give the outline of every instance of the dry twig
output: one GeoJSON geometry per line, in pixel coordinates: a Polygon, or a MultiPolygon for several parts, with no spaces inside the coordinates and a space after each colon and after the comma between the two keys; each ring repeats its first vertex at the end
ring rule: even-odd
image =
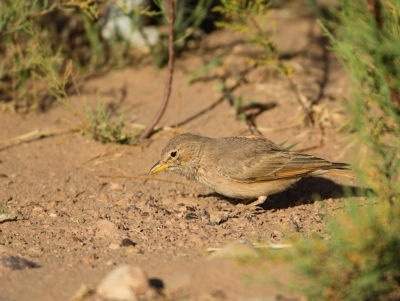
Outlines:
{"type": "Polygon", "coordinates": [[[168,72],[168,76],[164,96],[162,102],[161,107],[157,113],[153,120],[143,133],[142,133],[139,140],[143,140],[149,138],[152,133],[154,128],[157,124],[163,115],[167,107],[170,95],[173,78],[174,62],[174,0],[169,0],[169,53],[168,72]]]}

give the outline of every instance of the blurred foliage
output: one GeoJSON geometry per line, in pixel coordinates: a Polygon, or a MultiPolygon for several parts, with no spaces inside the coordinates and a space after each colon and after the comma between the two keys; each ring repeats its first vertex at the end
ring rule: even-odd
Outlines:
{"type": "Polygon", "coordinates": [[[400,0],[380,1],[351,1],[341,0],[341,10],[333,10],[339,22],[329,24],[329,28],[335,28],[335,36],[321,24],[332,43],[332,48],[342,62],[353,81],[352,98],[344,103],[350,119],[349,126],[352,133],[352,139],[356,139],[360,145],[357,170],[361,178],[373,189],[375,196],[370,196],[369,202],[352,202],[348,204],[346,212],[331,218],[328,224],[329,240],[324,240],[318,237],[297,241],[295,252],[291,255],[307,285],[296,285],[298,289],[310,300],[400,300],[400,150],[400,12],[400,0]]]}
{"type": "Polygon", "coordinates": [[[249,43],[257,46],[265,51],[261,59],[257,60],[257,63],[276,63],[279,57],[279,51],[274,42],[274,33],[271,37],[266,30],[266,24],[271,13],[269,1],[259,0],[250,1],[242,0],[221,0],[221,5],[216,7],[214,10],[224,15],[227,20],[215,22],[218,27],[228,28],[237,33],[246,33],[246,39],[249,43]]]}
{"type": "MultiPolygon", "coordinates": [[[[164,18],[164,1],[156,0],[158,7],[141,7],[131,6],[121,0],[34,0],[30,1],[16,0],[2,0],[0,4],[0,104],[3,103],[2,107],[21,113],[28,112],[36,109],[45,110],[53,100],[60,98],[52,94],[54,86],[65,88],[64,94],[69,93],[68,89],[72,86],[70,79],[61,85],[54,82],[66,72],[67,66],[71,61],[75,76],[83,80],[90,76],[105,72],[113,68],[120,68],[129,65],[138,65],[143,64],[143,58],[146,54],[140,51],[134,51],[128,39],[124,39],[117,33],[109,40],[105,40],[101,35],[102,27],[109,17],[108,11],[112,5],[118,7],[124,15],[130,19],[132,26],[131,30],[138,30],[143,35],[140,15],[153,18],[153,22],[162,23],[164,18]],[[55,72],[58,76],[54,77],[55,72]]],[[[203,0],[196,3],[188,0],[179,2],[176,13],[177,19],[175,26],[177,39],[176,46],[181,51],[185,48],[190,37],[205,19],[209,17],[208,13],[213,1],[209,0],[203,0]]],[[[156,45],[148,45],[155,64],[160,67],[164,65],[168,57],[167,37],[161,33],[159,41],[156,45]]]]}
{"type": "Polygon", "coordinates": [[[100,141],[104,143],[111,143],[128,144],[132,145],[137,144],[140,131],[137,131],[135,134],[131,135],[126,134],[123,127],[123,121],[124,113],[122,110],[119,117],[117,125],[110,121],[110,114],[106,110],[106,106],[103,100],[102,100],[98,94],[98,102],[97,115],[93,114],[91,109],[85,102],[86,113],[86,117],[89,122],[88,126],[84,132],[87,136],[95,140],[100,141]]]}

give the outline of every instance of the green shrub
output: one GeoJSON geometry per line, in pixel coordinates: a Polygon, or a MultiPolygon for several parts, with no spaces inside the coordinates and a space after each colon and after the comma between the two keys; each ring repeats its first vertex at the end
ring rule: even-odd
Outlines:
{"type": "Polygon", "coordinates": [[[335,12],[339,23],[328,25],[336,30],[334,35],[324,27],[325,32],[331,39],[334,51],[342,62],[353,81],[352,98],[344,102],[350,119],[351,138],[358,140],[360,145],[357,170],[360,176],[376,192],[367,204],[355,201],[350,203],[345,213],[331,219],[327,227],[330,236],[330,240],[322,240],[320,237],[298,240],[292,257],[300,272],[307,280],[306,285],[296,287],[310,300],[400,300],[400,183],[400,38],[400,1],[367,1],[349,1],[341,0],[341,10],[335,12]]]}

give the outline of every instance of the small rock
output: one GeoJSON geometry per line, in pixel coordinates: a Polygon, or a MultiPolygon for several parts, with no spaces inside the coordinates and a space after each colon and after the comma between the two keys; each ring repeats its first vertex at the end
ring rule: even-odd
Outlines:
{"type": "Polygon", "coordinates": [[[188,213],[185,217],[186,220],[194,220],[199,218],[195,213],[191,212],[192,213],[188,213]]]}
{"type": "Polygon", "coordinates": [[[119,183],[111,183],[110,185],[110,189],[113,190],[120,191],[124,189],[124,185],[119,183]]]}
{"type": "Polygon", "coordinates": [[[126,238],[122,240],[121,245],[123,247],[134,246],[137,244],[135,243],[131,240],[128,238],[126,238]]]}
{"type": "Polygon", "coordinates": [[[53,218],[56,218],[57,216],[58,215],[54,213],[50,213],[49,216],[53,218]]]}
{"type": "Polygon", "coordinates": [[[129,265],[124,265],[116,268],[109,273],[100,283],[97,288],[97,292],[100,296],[108,299],[121,300],[137,300],[136,296],[143,296],[148,292],[149,288],[149,284],[147,276],[141,268],[135,266],[129,265]]]}
{"type": "Polygon", "coordinates": [[[206,216],[206,217],[210,216],[208,212],[206,210],[202,210],[199,214],[200,217],[206,216]]]}
{"type": "Polygon", "coordinates": [[[300,230],[300,227],[296,221],[292,219],[289,222],[289,227],[292,231],[297,232],[301,231],[300,230]]]}
{"type": "Polygon", "coordinates": [[[227,216],[223,215],[211,214],[210,217],[210,222],[212,223],[219,224],[227,220],[227,216]]]}
{"type": "Polygon", "coordinates": [[[11,214],[7,213],[0,213],[0,223],[7,221],[13,221],[17,219],[17,217],[11,214]]]}

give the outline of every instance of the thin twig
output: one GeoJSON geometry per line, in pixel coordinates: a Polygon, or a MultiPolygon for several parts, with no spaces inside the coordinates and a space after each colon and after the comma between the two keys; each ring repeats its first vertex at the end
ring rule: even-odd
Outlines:
{"type": "Polygon", "coordinates": [[[166,109],[169,100],[173,78],[174,62],[174,0],[169,0],[169,53],[168,72],[168,76],[165,91],[160,110],[159,110],[151,123],[141,135],[139,140],[143,140],[149,138],[152,133],[154,128],[159,121],[163,115],[166,109]]]}

